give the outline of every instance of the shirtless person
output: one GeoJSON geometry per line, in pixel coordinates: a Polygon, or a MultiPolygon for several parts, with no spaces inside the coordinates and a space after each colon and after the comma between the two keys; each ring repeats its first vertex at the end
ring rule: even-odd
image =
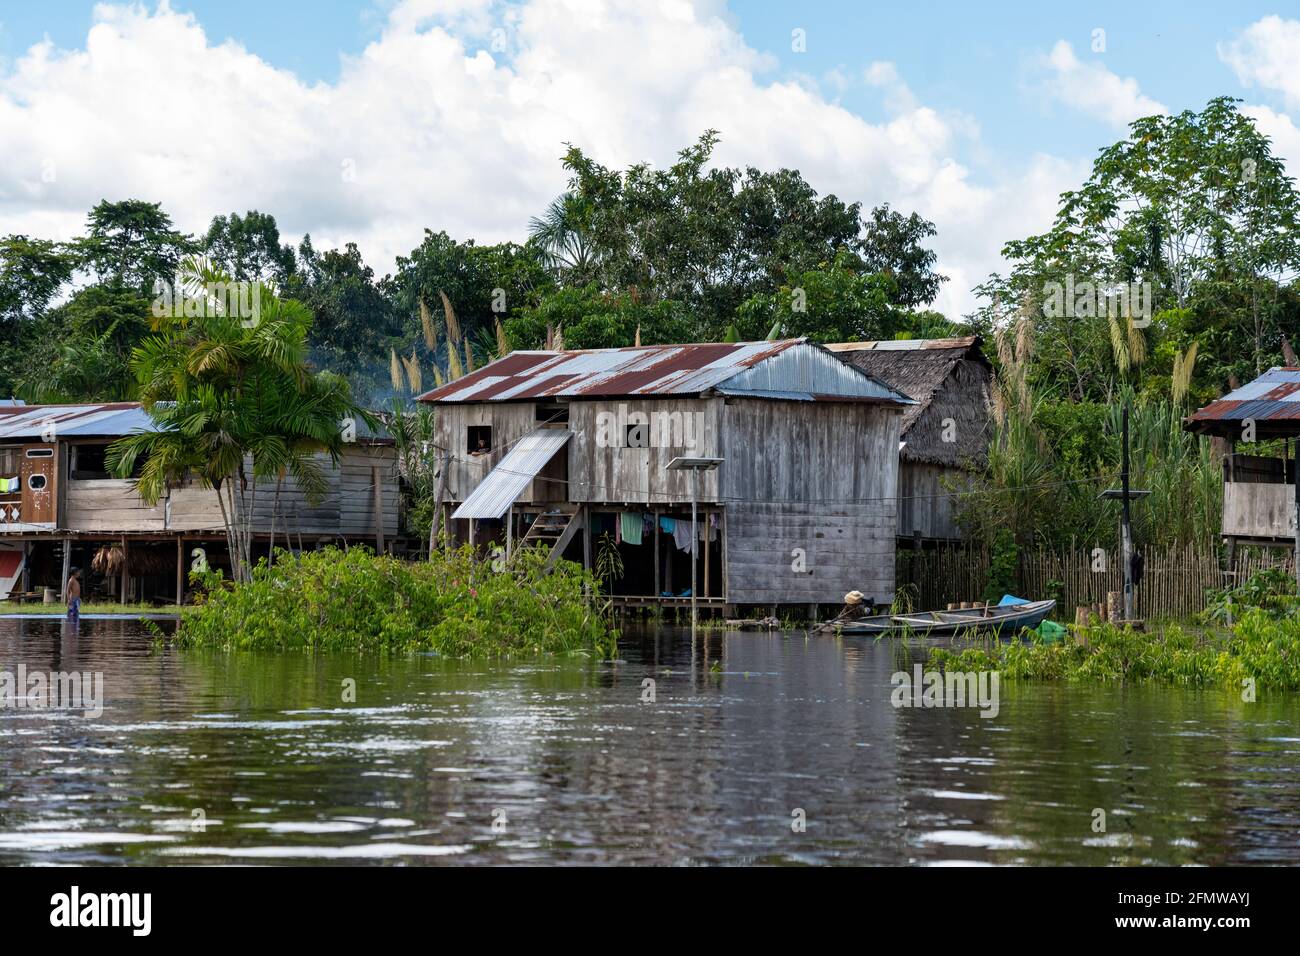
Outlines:
{"type": "Polygon", "coordinates": [[[79,618],[81,598],[81,584],[79,579],[80,573],[79,569],[72,569],[66,586],[67,610],[67,620],[72,623],[79,623],[79,618]]]}

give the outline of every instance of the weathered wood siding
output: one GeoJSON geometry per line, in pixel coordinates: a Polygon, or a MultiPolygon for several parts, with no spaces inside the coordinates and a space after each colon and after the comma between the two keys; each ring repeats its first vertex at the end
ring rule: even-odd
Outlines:
{"type": "Polygon", "coordinates": [[[1295,490],[1293,484],[1230,481],[1224,483],[1222,533],[1226,536],[1289,539],[1295,535],[1295,490]]]}
{"type": "Polygon", "coordinates": [[[855,587],[877,602],[892,600],[894,587],[899,410],[889,406],[855,403],[817,403],[730,399],[726,405],[721,432],[722,493],[725,500],[727,601],[736,604],[835,603],[855,587]]]}
{"type": "Polygon", "coordinates": [[[399,497],[396,470],[396,450],[388,446],[353,445],[346,448],[336,469],[332,467],[327,455],[316,456],[317,463],[328,480],[328,491],[319,501],[312,502],[292,478],[287,477],[282,485],[277,506],[274,481],[259,483],[254,510],[256,528],[263,532],[269,531],[273,512],[279,510],[276,524],[277,534],[364,537],[375,534],[376,524],[374,502],[374,469],[378,468],[384,518],[384,531],[386,538],[397,534],[399,497]]]}
{"type": "MultiPolygon", "coordinates": [[[[685,471],[669,471],[667,465],[676,457],[715,457],[720,455],[718,420],[724,406],[721,398],[704,399],[637,399],[575,402],[570,407],[570,429],[573,434],[568,446],[568,467],[571,501],[597,503],[690,503],[692,474],[685,471]],[[626,425],[644,425],[647,431],[635,437],[648,443],[647,447],[626,447],[626,425]]],[[[716,471],[699,475],[699,501],[718,501],[720,473],[716,471]]]]}
{"type": "MultiPolygon", "coordinates": [[[[436,408],[435,444],[450,451],[452,458],[448,473],[447,498],[449,502],[462,502],[501,460],[515,442],[541,425],[536,420],[536,405],[530,402],[512,403],[485,403],[459,405],[441,405],[436,408]],[[471,456],[468,441],[469,426],[492,426],[492,450],[480,456],[471,456]]],[[[521,496],[521,501],[533,501],[538,490],[530,486],[521,496]]],[[[539,487],[543,482],[532,482],[539,487]]]]}
{"type": "MultiPolygon", "coordinates": [[[[373,468],[378,467],[383,503],[385,537],[399,533],[399,493],[396,469],[396,450],[389,446],[354,445],[346,447],[338,468],[332,467],[327,455],[316,457],[328,481],[328,491],[320,502],[312,504],[291,477],[286,479],[281,490],[276,525],[277,534],[362,537],[373,535],[375,529],[373,468]]],[[[219,531],[224,526],[216,491],[194,484],[172,489],[151,507],[136,493],[133,482],[125,479],[70,480],[67,484],[66,525],[69,530],[84,532],[129,532],[219,531]]],[[[269,533],[275,498],[275,483],[259,481],[254,509],[256,531],[269,533]]]]}
{"type": "Polygon", "coordinates": [[[125,479],[80,480],[68,480],[66,506],[68,528],[77,531],[102,532],[106,531],[159,532],[167,530],[165,499],[161,499],[152,506],[147,505],[136,491],[132,481],[125,479]]]}
{"type": "Polygon", "coordinates": [[[952,488],[959,488],[969,481],[969,475],[961,469],[904,461],[900,463],[897,531],[900,537],[913,537],[918,530],[922,537],[928,539],[956,539],[962,537],[956,521],[956,500],[952,488]]]}

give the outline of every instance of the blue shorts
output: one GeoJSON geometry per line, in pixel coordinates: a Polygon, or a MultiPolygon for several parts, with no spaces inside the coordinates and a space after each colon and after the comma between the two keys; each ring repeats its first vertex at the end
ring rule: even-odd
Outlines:
{"type": "Polygon", "coordinates": [[[71,621],[79,620],[81,598],[72,598],[68,604],[67,619],[71,621]]]}

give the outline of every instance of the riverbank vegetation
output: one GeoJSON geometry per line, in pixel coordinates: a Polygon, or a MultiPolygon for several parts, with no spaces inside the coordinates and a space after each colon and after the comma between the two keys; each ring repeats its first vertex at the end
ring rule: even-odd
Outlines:
{"type": "Polygon", "coordinates": [[[550,573],[543,573],[544,554],[525,548],[506,561],[485,562],[474,558],[469,548],[436,553],[431,561],[409,562],[356,547],[346,550],[329,548],[297,555],[281,552],[272,567],[259,562],[249,582],[230,584],[216,572],[194,573],[208,591],[196,606],[185,613],[176,637],[181,646],[279,650],[308,649],[367,651],[431,651],[450,657],[513,657],[549,653],[587,653],[606,658],[614,653],[616,637],[589,596],[595,593],[595,580],[576,565],[561,560],[550,573]]]}
{"type": "Polygon", "coordinates": [[[1165,624],[1144,632],[1105,623],[1087,627],[1070,626],[1074,636],[1058,641],[982,641],[974,647],[931,649],[930,663],[951,670],[997,670],[1004,679],[1055,681],[1145,682],[1203,687],[1216,686],[1238,690],[1300,690],[1300,599],[1295,596],[1294,578],[1272,569],[1258,573],[1238,587],[1214,594],[1201,624],[1165,624]]]}

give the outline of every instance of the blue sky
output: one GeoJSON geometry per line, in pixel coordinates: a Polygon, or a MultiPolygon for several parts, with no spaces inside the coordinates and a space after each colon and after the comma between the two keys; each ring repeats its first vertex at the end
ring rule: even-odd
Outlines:
{"type": "Polygon", "coordinates": [[[287,231],[311,231],[328,242],[358,240],[381,272],[418,241],[423,225],[486,239],[521,238],[529,214],[564,182],[556,161],[565,141],[580,142],[612,166],[639,159],[663,162],[708,124],[723,130],[722,161],[798,166],[818,188],[850,198],[918,209],[939,224],[940,265],[953,273],[944,306],[957,313],[971,306],[969,287],[995,267],[1001,242],[1045,226],[1058,191],[1077,185],[1095,151],[1121,137],[1125,122],[1146,111],[1197,109],[1214,95],[1241,96],[1289,160],[1300,161],[1300,135],[1290,117],[1299,111],[1300,4],[1212,3],[811,3],[706,0],[686,13],[676,0],[661,5],[542,0],[510,4],[457,0],[366,2],[278,0],[173,0],[170,6],[96,8],[89,0],[0,1],[0,133],[30,147],[32,163],[77,174],[0,180],[0,231],[71,230],[85,213],[77,204],[114,190],[153,190],[185,228],[197,229],[210,214],[255,205],[277,214],[287,231]],[[96,161],[85,156],[114,135],[103,128],[76,147],[74,99],[86,99],[84,128],[118,109],[151,129],[150,96],[161,108],[156,124],[184,123],[185,113],[212,108],[229,123],[267,130],[277,141],[257,164],[245,156],[128,144],[96,161]],[[96,21],[114,40],[85,57],[96,21]],[[32,66],[28,50],[47,38],[53,46],[40,66],[32,66]],[[337,167],[350,161],[361,173],[339,187],[337,167]],[[132,59],[172,63],[154,76],[132,59]],[[791,49],[794,29],[805,30],[806,50],[791,49]],[[508,37],[505,50],[491,48],[498,26],[508,37]],[[1104,30],[1104,51],[1092,50],[1096,29],[1104,30]],[[188,42],[200,52],[169,61],[188,42]],[[473,163],[458,149],[473,144],[473,163]]]}
{"type": "MultiPolygon", "coordinates": [[[[1037,149],[1046,135],[1062,149],[1093,151],[1111,140],[1107,126],[1045,108],[1024,86],[1025,62],[1062,38],[1073,43],[1080,55],[1090,48],[1094,28],[1106,30],[1106,51],[1100,57],[1116,74],[1137,77],[1144,92],[1175,110],[1198,107],[1215,95],[1249,93],[1219,59],[1215,45],[1268,14],[1300,17],[1300,3],[1131,2],[1046,3],[1042,2],[873,2],[830,0],[796,4],[777,0],[737,0],[727,5],[747,43],[779,61],[778,72],[804,73],[820,80],[832,70],[857,71],[876,60],[893,61],[921,101],[965,112],[980,120],[989,142],[1004,150],[1037,149]],[[797,54],[791,50],[791,30],[806,30],[807,51],[797,54]],[[1027,111],[1049,127],[1024,122],[1027,111]]],[[[338,80],[341,54],[357,55],[380,34],[389,4],[343,0],[174,0],[173,9],[195,13],[213,40],[233,38],[270,63],[291,70],[307,82],[338,80]]],[[[14,57],[46,36],[64,49],[82,45],[92,22],[93,0],[0,0],[0,57],[14,57]]],[[[857,87],[841,94],[840,102],[871,120],[884,116],[884,109],[867,91],[857,87]]]]}

